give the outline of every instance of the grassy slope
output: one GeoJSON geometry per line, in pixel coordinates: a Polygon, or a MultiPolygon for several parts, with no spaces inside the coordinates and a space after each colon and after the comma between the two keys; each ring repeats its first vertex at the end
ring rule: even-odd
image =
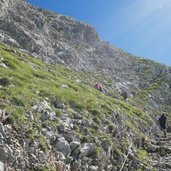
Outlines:
{"type": "MultiPolygon", "coordinates": [[[[112,113],[119,113],[125,117],[124,123],[134,131],[138,133],[140,125],[146,125],[148,128],[152,123],[152,121],[148,114],[144,112],[140,109],[125,102],[119,98],[119,94],[117,99],[114,98],[101,93],[93,88],[93,84],[96,80],[91,73],[86,73],[76,72],[72,70],[61,65],[55,64],[48,64],[38,59],[31,57],[27,54],[11,48],[2,44],[0,46],[0,61],[6,64],[7,68],[3,67],[0,67],[0,79],[5,78],[9,81],[10,85],[6,86],[0,86],[0,109],[6,109],[7,112],[11,114],[15,124],[25,123],[25,127],[30,137],[34,138],[33,130],[29,130],[29,126],[26,119],[25,114],[26,111],[31,110],[31,108],[36,101],[42,102],[47,96],[50,100],[54,98],[65,104],[67,107],[73,110],[78,111],[86,118],[92,118],[100,123],[102,127],[107,124],[112,128],[112,123],[109,119],[112,113]],[[75,80],[81,80],[79,82],[75,80]],[[67,87],[63,86],[67,84],[67,87]]],[[[90,136],[98,136],[95,128],[88,128],[90,136]]],[[[104,136],[107,136],[104,132],[104,136]]]]}
{"type": "Polygon", "coordinates": [[[18,51],[14,50],[15,52],[8,47],[1,44],[0,47],[0,56],[2,57],[1,61],[6,64],[7,68],[1,67],[0,70],[0,77],[9,79],[10,85],[5,87],[1,86],[1,108],[12,108],[16,105],[20,107],[29,107],[33,104],[35,99],[42,101],[45,97],[52,98],[56,98],[67,105],[78,110],[85,110],[89,111],[96,110],[102,115],[109,115],[112,111],[119,110],[128,114],[135,114],[141,116],[145,115],[141,110],[126,103],[121,100],[117,100],[101,93],[94,89],[92,81],[92,76],[85,73],[78,72],[72,71],[72,70],[61,65],[48,64],[41,61],[41,60],[30,57],[28,55],[18,51]],[[64,85],[67,85],[66,89],[64,85]]]}

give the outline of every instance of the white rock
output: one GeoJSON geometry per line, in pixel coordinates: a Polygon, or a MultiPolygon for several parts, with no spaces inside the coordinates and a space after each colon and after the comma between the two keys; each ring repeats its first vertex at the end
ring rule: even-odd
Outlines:
{"type": "Polygon", "coordinates": [[[55,120],[56,118],[56,113],[54,112],[50,112],[49,115],[49,119],[51,120],[55,120]]]}
{"type": "Polygon", "coordinates": [[[52,140],[51,139],[54,135],[55,134],[51,131],[47,131],[46,128],[44,131],[45,135],[48,140],[52,140]]]}
{"type": "Polygon", "coordinates": [[[82,82],[78,79],[75,81],[78,83],[82,82]]]}
{"type": "Polygon", "coordinates": [[[42,111],[42,107],[39,105],[34,105],[32,108],[32,109],[34,112],[38,112],[42,111]]]}
{"type": "Polygon", "coordinates": [[[65,53],[61,51],[56,54],[59,56],[63,56],[64,54],[65,53]]]}
{"type": "Polygon", "coordinates": [[[95,145],[94,144],[87,143],[83,144],[83,147],[81,148],[79,157],[82,158],[80,157],[85,157],[89,155],[93,150],[95,147],[95,145]]]}
{"type": "Polygon", "coordinates": [[[98,166],[90,166],[89,169],[89,171],[98,171],[99,170],[98,166]]]}
{"type": "Polygon", "coordinates": [[[0,67],[4,67],[7,68],[7,67],[4,63],[0,62],[0,67]]]}
{"type": "Polygon", "coordinates": [[[70,143],[70,147],[73,152],[76,148],[80,146],[80,142],[78,141],[73,141],[70,143]]]}
{"type": "Polygon", "coordinates": [[[0,160],[0,171],[4,171],[4,165],[0,160]]]}
{"type": "Polygon", "coordinates": [[[33,121],[34,120],[34,116],[33,116],[32,112],[28,112],[28,115],[27,115],[30,121],[31,119],[33,121]]]}
{"type": "Polygon", "coordinates": [[[41,102],[41,106],[45,109],[51,111],[52,110],[50,106],[47,101],[43,100],[43,102],[41,102]]]}
{"type": "Polygon", "coordinates": [[[61,87],[64,88],[68,88],[68,85],[64,84],[62,84],[61,87]]]}

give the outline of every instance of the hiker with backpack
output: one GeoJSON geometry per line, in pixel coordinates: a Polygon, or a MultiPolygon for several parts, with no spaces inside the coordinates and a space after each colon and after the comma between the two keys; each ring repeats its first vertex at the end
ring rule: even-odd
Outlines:
{"type": "Polygon", "coordinates": [[[166,124],[167,118],[165,114],[163,113],[158,120],[159,125],[164,134],[165,139],[167,137],[166,132],[167,134],[166,128],[166,124]]]}
{"type": "Polygon", "coordinates": [[[121,95],[124,99],[124,101],[127,101],[128,99],[128,92],[124,91],[124,93],[123,91],[121,95]]]}
{"type": "Polygon", "coordinates": [[[98,83],[95,84],[95,89],[99,90],[99,91],[103,92],[103,89],[102,84],[98,83]]]}

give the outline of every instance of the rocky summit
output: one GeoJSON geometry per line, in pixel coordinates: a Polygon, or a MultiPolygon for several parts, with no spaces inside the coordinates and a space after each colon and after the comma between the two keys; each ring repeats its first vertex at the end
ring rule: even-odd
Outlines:
{"type": "Polygon", "coordinates": [[[88,24],[78,21],[70,17],[59,14],[39,8],[33,6],[24,0],[0,0],[0,171],[167,171],[171,170],[171,77],[171,67],[132,55],[119,49],[100,39],[93,27],[88,24]],[[163,112],[167,115],[167,137],[165,137],[158,125],[157,120],[163,112]],[[94,85],[99,82],[102,86],[102,91],[97,90],[94,85]]]}

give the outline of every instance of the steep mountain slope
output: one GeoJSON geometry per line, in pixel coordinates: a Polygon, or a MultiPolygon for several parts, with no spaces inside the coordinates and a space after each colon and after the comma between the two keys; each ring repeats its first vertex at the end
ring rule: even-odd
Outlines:
{"type": "MultiPolygon", "coordinates": [[[[125,103],[120,96],[111,92],[110,94],[104,94],[93,88],[91,82],[94,77],[91,73],[77,72],[56,64],[48,64],[32,57],[27,54],[11,48],[7,46],[1,45],[0,48],[1,65],[0,70],[0,91],[1,95],[0,102],[0,128],[1,132],[0,137],[0,149],[1,153],[0,160],[2,166],[10,170],[14,169],[29,170],[60,170],[59,167],[66,171],[73,170],[119,170],[122,166],[131,170],[153,168],[152,164],[148,160],[153,160],[152,156],[146,152],[151,149],[150,140],[146,139],[151,132],[149,132],[151,125],[153,125],[153,121],[147,113],[140,109],[128,103],[125,103]],[[125,166],[124,164],[125,156],[129,151],[129,155],[125,166]]],[[[151,147],[158,149],[157,145],[151,147]]]]}
{"type": "Polygon", "coordinates": [[[34,56],[39,57],[46,61],[61,63],[71,67],[76,70],[83,70],[89,72],[98,71],[102,75],[113,81],[110,84],[114,91],[118,91],[120,92],[126,90],[131,93],[136,89],[148,89],[152,84],[156,84],[156,80],[158,79],[158,84],[160,78],[165,81],[166,85],[160,85],[158,92],[164,88],[164,92],[158,93],[152,91],[153,100],[157,99],[156,103],[159,104],[160,102],[170,104],[170,91],[171,69],[163,65],[150,61],[131,56],[131,55],[111,46],[106,42],[99,39],[97,34],[91,26],[75,20],[69,17],[58,14],[38,8],[32,6],[23,0],[14,0],[11,4],[11,1],[6,1],[0,0],[1,9],[0,28],[1,41],[26,50],[33,54],[34,56]]]}
{"type": "MultiPolygon", "coordinates": [[[[152,128],[155,123],[154,115],[159,115],[163,112],[167,112],[169,119],[171,108],[171,68],[149,60],[139,58],[131,55],[121,50],[111,46],[107,42],[101,41],[96,32],[90,25],[77,21],[72,18],[34,7],[23,0],[0,0],[0,38],[1,42],[0,49],[0,155],[0,170],[4,170],[3,167],[7,168],[6,170],[60,170],[70,171],[83,170],[87,171],[116,170],[169,170],[170,166],[167,161],[169,160],[170,148],[169,144],[166,146],[161,138],[157,139],[155,136],[160,137],[161,131],[152,128]],[[102,82],[106,90],[103,94],[93,88],[95,82],[102,82]],[[126,103],[120,95],[122,91],[127,91],[130,95],[129,99],[126,103]],[[159,164],[156,163],[158,156],[161,159],[159,164]]],[[[168,136],[166,142],[170,141],[168,136]]]]}
{"type": "Polygon", "coordinates": [[[132,98],[127,102],[123,101],[119,94],[108,91],[108,94],[103,94],[92,87],[92,80],[95,79],[94,73],[76,72],[61,65],[44,63],[43,61],[31,57],[27,54],[20,51],[1,44],[0,47],[0,125],[0,166],[1,170],[15,170],[19,169],[24,170],[63,170],[67,171],[74,170],[114,170],[127,169],[132,171],[137,170],[146,170],[169,169],[171,165],[167,164],[169,159],[167,155],[170,154],[170,145],[165,146],[161,141],[155,140],[155,136],[160,137],[161,132],[157,129],[153,129],[154,122],[149,115],[149,113],[134,105],[139,105],[145,101],[141,100],[135,102],[139,96],[132,98]],[[157,163],[157,157],[161,156],[160,164],[157,163]]]}

